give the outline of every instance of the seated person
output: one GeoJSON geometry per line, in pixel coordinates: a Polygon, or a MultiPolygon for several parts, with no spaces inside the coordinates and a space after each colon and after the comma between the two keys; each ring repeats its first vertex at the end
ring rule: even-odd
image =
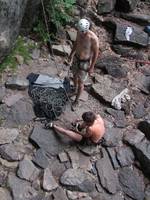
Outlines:
{"type": "Polygon", "coordinates": [[[105,128],[103,119],[99,116],[101,115],[97,115],[90,111],[88,112],[84,112],[82,116],[82,119],[84,120],[77,120],[73,125],[77,128],[74,130],[68,130],[61,127],[52,123],[48,124],[47,128],[48,127],[54,128],[55,131],[62,134],[67,135],[67,136],[75,141],[80,142],[88,139],[89,140],[93,143],[96,144],[100,143],[101,140],[105,132],[105,128]],[[82,123],[77,123],[77,122],[82,121],[82,123]]]}

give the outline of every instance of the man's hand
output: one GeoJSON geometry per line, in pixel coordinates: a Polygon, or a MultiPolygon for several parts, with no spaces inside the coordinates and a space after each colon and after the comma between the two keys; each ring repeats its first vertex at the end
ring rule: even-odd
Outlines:
{"type": "Polygon", "coordinates": [[[91,67],[88,72],[89,76],[93,76],[92,75],[94,71],[91,67]]]}

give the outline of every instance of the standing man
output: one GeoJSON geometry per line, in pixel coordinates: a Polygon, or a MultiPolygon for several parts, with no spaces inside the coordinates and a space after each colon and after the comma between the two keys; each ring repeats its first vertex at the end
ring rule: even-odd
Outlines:
{"type": "Polygon", "coordinates": [[[77,37],[75,42],[73,46],[73,48],[69,57],[69,61],[72,65],[71,69],[73,73],[73,78],[75,89],[75,93],[76,97],[74,102],[73,105],[77,105],[79,100],[79,98],[84,89],[84,82],[87,78],[89,73],[90,77],[94,70],[94,66],[98,57],[99,51],[99,42],[98,38],[95,33],[89,30],[90,26],[90,25],[89,21],[85,19],[81,19],[78,23],[78,27],[77,37]]]}

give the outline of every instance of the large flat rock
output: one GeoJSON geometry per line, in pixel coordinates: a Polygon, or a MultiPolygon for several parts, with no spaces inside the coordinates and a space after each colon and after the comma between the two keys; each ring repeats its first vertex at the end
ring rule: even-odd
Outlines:
{"type": "Polygon", "coordinates": [[[58,185],[52,174],[51,170],[48,168],[47,167],[44,171],[43,184],[43,189],[47,191],[50,191],[55,189],[59,186],[58,185]]]}
{"type": "Polygon", "coordinates": [[[13,144],[4,144],[6,145],[1,145],[0,148],[0,154],[2,158],[7,160],[10,161],[18,161],[22,159],[23,158],[23,154],[24,153],[20,152],[19,147],[18,147],[13,144]]]}
{"type": "Polygon", "coordinates": [[[130,168],[124,168],[120,170],[119,176],[119,180],[123,190],[125,194],[132,198],[133,199],[139,200],[143,200],[144,198],[144,188],[143,188],[141,180],[139,176],[137,176],[137,174],[130,168]]]}
{"type": "Polygon", "coordinates": [[[112,194],[116,194],[119,190],[119,183],[117,175],[115,171],[112,166],[108,156],[105,151],[104,153],[104,157],[96,162],[96,167],[98,172],[98,176],[101,184],[103,188],[107,190],[108,192],[112,194]]]}
{"type": "Polygon", "coordinates": [[[9,174],[8,180],[8,184],[11,190],[13,197],[14,200],[30,200],[37,195],[37,192],[32,188],[30,183],[26,181],[22,180],[18,178],[13,174],[9,174]]]}
{"type": "Polygon", "coordinates": [[[22,179],[24,179],[30,181],[35,181],[33,180],[37,179],[38,176],[40,172],[41,171],[37,168],[35,166],[30,159],[26,156],[25,157],[19,164],[19,167],[17,173],[18,176],[22,179]]]}
{"type": "Polygon", "coordinates": [[[27,98],[24,98],[18,101],[13,105],[11,107],[6,113],[7,113],[5,124],[6,125],[9,127],[15,127],[21,125],[25,125],[31,122],[32,120],[35,116],[34,114],[32,102],[27,98]]]}
{"type": "Polygon", "coordinates": [[[45,129],[40,126],[36,125],[33,130],[32,135],[31,133],[30,139],[38,145],[41,149],[45,151],[46,154],[50,156],[52,155],[56,155],[63,151],[63,149],[66,149],[67,145],[71,144],[70,143],[70,140],[66,137],[62,135],[59,135],[52,130],[53,129],[47,130],[45,129]]]}
{"type": "Polygon", "coordinates": [[[19,130],[14,128],[12,129],[6,128],[2,128],[1,126],[0,131],[0,145],[5,144],[11,143],[12,142],[16,139],[19,134],[19,130]]]}
{"type": "Polygon", "coordinates": [[[134,130],[130,132],[130,131],[126,133],[124,138],[125,142],[126,142],[132,146],[136,157],[138,159],[141,164],[143,170],[146,174],[150,175],[150,141],[145,138],[144,134],[140,131],[135,129],[136,130],[134,130]]]}
{"type": "Polygon", "coordinates": [[[67,169],[69,170],[65,171],[63,175],[62,175],[60,180],[61,184],[65,186],[71,190],[75,191],[88,192],[92,192],[94,190],[95,186],[95,180],[94,176],[93,176],[89,173],[84,170],[80,169],[67,169]]]}
{"type": "Polygon", "coordinates": [[[12,200],[12,198],[8,190],[5,189],[0,187],[0,199],[3,200],[12,200]]]}
{"type": "Polygon", "coordinates": [[[126,24],[121,24],[117,23],[115,38],[115,41],[121,43],[125,43],[125,42],[131,45],[136,45],[145,47],[148,46],[148,34],[144,32],[144,31],[137,27],[132,25],[133,26],[124,25],[126,24]],[[129,30],[130,27],[131,32],[127,31],[129,30]]]}
{"type": "Polygon", "coordinates": [[[118,95],[123,89],[125,89],[124,85],[122,84],[124,83],[118,82],[114,82],[110,77],[106,75],[104,76],[96,75],[96,77],[95,78],[97,82],[98,80],[98,83],[92,85],[92,91],[95,96],[100,100],[107,101],[105,102],[111,103],[114,97],[118,95]]]}
{"type": "Polygon", "coordinates": [[[112,147],[121,146],[122,144],[123,134],[123,130],[118,128],[107,128],[104,136],[104,140],[103,145],[107,147],[112,147]]]}
{"type": "Polygon", "coordinates": [[[29,81],[26,79],[21,79],[17,77],[10,77],[5,84],[7,88],[13,89],[24,90],[27,88],[28,88],[29,84],[29,81]]]}

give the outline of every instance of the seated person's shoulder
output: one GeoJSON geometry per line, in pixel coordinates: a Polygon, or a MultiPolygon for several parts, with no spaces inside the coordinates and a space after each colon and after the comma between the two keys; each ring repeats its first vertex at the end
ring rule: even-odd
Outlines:
{"type": "Polygon", "coordinates": [[[97,116],[97,120],[101,123],[104,123],[104,121],[102,117],[98,114],[97,116]]]}

